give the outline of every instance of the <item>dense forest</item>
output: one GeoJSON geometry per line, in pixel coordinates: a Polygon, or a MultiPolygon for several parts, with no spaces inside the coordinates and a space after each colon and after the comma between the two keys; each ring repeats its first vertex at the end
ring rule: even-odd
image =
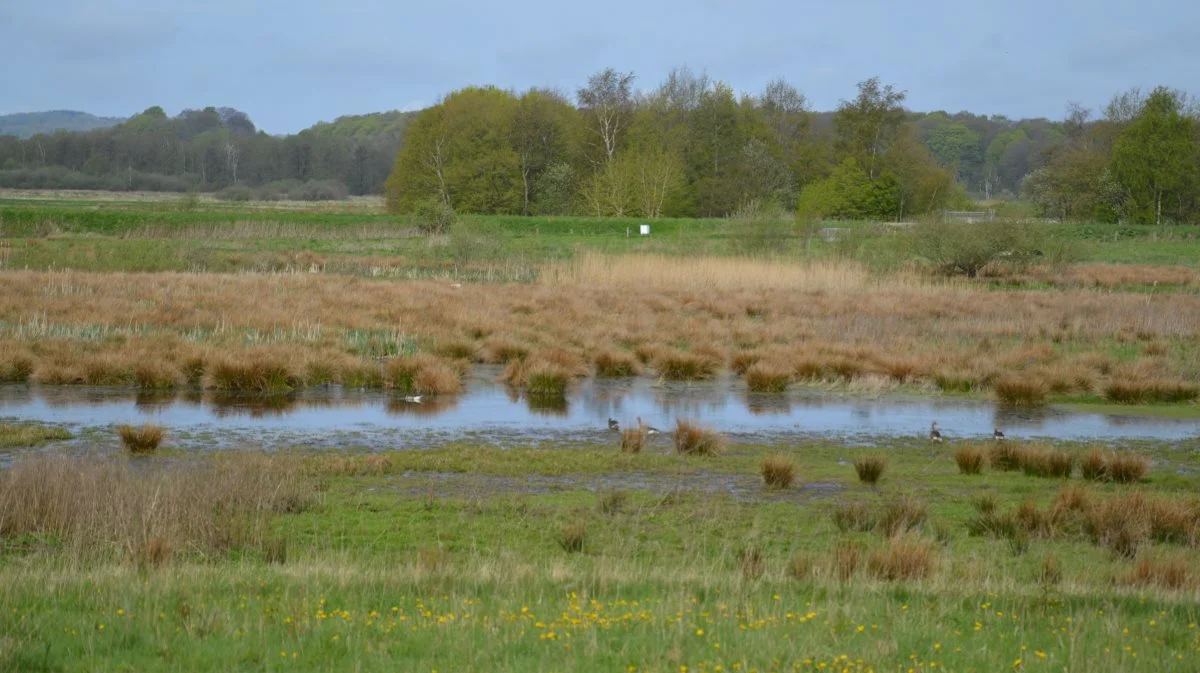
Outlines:
{"type": "Polygon", "coordinates": [[[260,132],[245,113],[227,107],[186,110],[176,117],[168,117],[160,107],[153,107],[117,125],[81,133],[61,131],[20,139],[14,136],[0,136],[0,187],[181,191],[216,191],[229,198],[338,198],[350,194],[375,194],[381,191],[413,113],[392,112],[342,117],[331,123],[321,123],[294,135],[279,137],[260,132]]]}
{"type": "Polygon", "coordinates": [[[1200,195],[1200,112],[1184,93],[1164,88],[1120,93],[1099,113],[1069,105],[1063,121],[907,110],[904,91],[875,79],[866,80],[834,111],[814,112],[798,87],[778,79],[756,94],[737,93],[727,84],[680,67],[651,89],[637,89],[635,75],[606,68],[571,95],[537,88],[521,93],[490,87],[465,87],[419,113],[390,112],[340,118],[286,137],[259,132],[247,115],[231,108],[204,108],[169,117],[157,106],[107,129],[0,137],[0,186],[129,190],[212,191],[224,198],[338,198],[347,194],[386,194],[390,210],[409,214],[432,204],[464,212],[518,214],[581,214],[648,217],[729,215],[750,204],[771,205],[812,217],[900,219],[981,199],[1025,199],[1044,217],[1101,221],[1196,222],[1200,195]]]}

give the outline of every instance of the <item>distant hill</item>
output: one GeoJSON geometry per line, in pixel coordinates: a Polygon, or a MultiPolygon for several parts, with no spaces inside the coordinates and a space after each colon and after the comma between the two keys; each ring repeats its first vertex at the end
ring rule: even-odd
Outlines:
{"type": "Polygon", "coordinates": [[[60,129],[67,131],[85,131],[111,127],[125,120],[121,118],[109,117],[99,117],[85,112],[65,110],[48,111],[0,115],[0,135],[10,135],[22,138],[28,138],[39,133],[50,134],[60,129]]]}

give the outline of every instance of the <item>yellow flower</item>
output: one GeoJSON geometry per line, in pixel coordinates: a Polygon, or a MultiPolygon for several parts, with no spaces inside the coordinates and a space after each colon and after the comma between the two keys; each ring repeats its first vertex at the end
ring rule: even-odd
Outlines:
{"type": "Polygon", "coordinates": [[[1039,659],[1043,659],[1046,657],[1046,653],[1042,651],[1038,650],[1035,650],[1035,654],[1039,659]]]}
{"type": "Polygon", "coordinates": [[[1021,658],[1017,658],[1012,665],[1012,668],[1018,668],[1020,667],[1022,663],[1022,659],[1021,658]]]}
{"type": "Polygon", "coordinates": [[[701,628],[697,628],[695,632],[696,636],[703,636],[705,631],[701,628]]]}
{"type": "Polygon", "coordinates": [[[117,616],[124,616],[125,612],[122,608],[118,608],[116,612],[117,616]]]}

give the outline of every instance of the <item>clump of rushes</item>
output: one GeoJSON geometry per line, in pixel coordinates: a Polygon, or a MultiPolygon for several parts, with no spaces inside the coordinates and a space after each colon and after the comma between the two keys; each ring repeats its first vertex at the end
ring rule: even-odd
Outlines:
{"type": "Polygon", "coordinates": [[[1170,403],[1177,403],[1193,401],[1200,397],[1200,386],[1181,381],[1159,379],[1125,380],[1112,381],[1104,389],[1104,397],[1109,401],[1125,404],[1170,403]]]}
{"type": "Polygon", "coordinates": [[[1093,447],[1084,456],[1080,461],[1080,469],[1081,475],[1085,480],[1094,481],[1103,481],[1107,479],[1107,475],[1108,460],[1103,450],[1097,447],[1093,447]]]}
{"type": "Polygon", "coordinates": [[[854,468],[860,481],[869,485],[873,485],[877,484],[887,468],[887,461],[886,457],[880,456],[865,456],[854,460],[854,468]]]}
{"type": "Polygon", "coordinates": [[[850,502],[838,505],[832,512],[831,517],[834,524],[841,532],[860,531],[868,531],[876,526],[876,518],[870,507],[866,504],[861,502],[850,502]]]}
{"type": "Polygon", "coordinates": [[[1142,455],[1127,453],[1115,454],[1108,460],[1106,470],[1109,480],[1118,483],[1134,483],[1142,480],[1149,469],[1149,459],[1142,455]]]}
{"type": "Polygon", "coordinates": [[[936,560],[933,546],[928,542],[912,537],[898,537],[890,539],[882,548],[873,551],[868,560],[868,568],[877,578],[890,581],[922,579],[930,575],[935,568],[936,560]]]}
{"type": "Polygon", "coordinates": [[[565,397],[571,378],[571,374],[560,366],[550,363],[536,363],[530,367],[526,377],[526,389],[529,394],[547,397],[565,397]]]}
{"type": "Polygon", "coordinates": [[[606,349],[597,354],[594,360],[596,376],[602,378],[622,378],[634,376],[640,373],[640,367],[636,358],[630,354],[606,349]]]}
{"type": "Polygon", "coordinates": [[[1021,462],[1019,454],[1020,448],[1018,445],[1007,442],[1001,442],[993,446],[989,451],[989,461],[992,469],[1003,471],[1015,471],[1021,469],[1021,462]]]}
{"type": "Polygon", "coordinates": [[[779,455],[764,458],[761,469],[763,479],[766,486],[770,488],[784,489],[790,487],[795,480],[796,472],[795,466],[787,457],[779,455]]]}
{"type": "Polygon", "coordinates": [[[1195,584],[1195,578],[1190,564],[1186,558],[1177,557],[1173,558],[1152,558],[1147,556],[1140,559],[1135,566],[1123,579],[1125,584],[1137,586],[1154,586],[1169,590],[1176,590],[1183,589],[1195,584]]]}
{"type": "Polygon", "coordinates": [[[967,445],[959,448],[955,451],[954,456],[955,461],[961,473],[968,475],[977,475],[981,473],[985,459],[985,453],[983,449],[976,445],[967,445]]]}
{"type": "Polygon", "coordinates": [[[1117,483],[1134,483],[1142,480],[1145,476],[1149,469],[1149,459],[1141,454],[1105,452],[1098,447],[1093,447],[1080,461],[1080,471],[1084,479],[1091,481],[1109,481],[1117,483]]]}
{"type": "Polygon", "coordinates": [[[627,453],[640,453],[644,445],[646,438],[646,433],[643,429],[634,427],[622,430],[621,435],[620,447],[622,452],[627,453]]]}
{"type": "Polygon", "coordinates": [[[894,537],[917,527],[924,522],[927,516],[927,512],[925,504],[911,497],[905,497],[888,504],[884,507],[877,523],[880,532],[887,537],[894,537]]]}
{"type": "Polygon", "coordinates": [[[718,362],[710,357],[700,354],[681,352],[669,352],[658,359],[655,366],[659,373],[668,380],[685,381],[710,379],[716,374],[718,362]]]}
{"type": "Polygon", "coordinates": [[[575,553],[583,551],[587,530],[586,524],[582,521],[576,521],[566,525],[561,529],[559,537],[559,543],[562,549],[569,553],[575,553]]]}
{"type": "Polygon", "coordinates": [[[833,570],[839,580],[846,581],[853,577],[860,564],[861,556],[860,548],[853,542],[844,541],[834,548],[832,562],[833,570]]]}
{"type": "Polygon", "coordinates": [[[745,378],[748,389],[753,392],[768,393],[781,393],[785,391],[790,381],[792,372],[791,368],[761,361],[751,366],[746,372],[745,378]]]}
{"type": "Polygon", "coordinates": [[[675,445],[677,453],[689,455],[715,455],[721,452],[724,446],[724,439],[720,434],[713,430],[701,426],[693,422],[677,418],[677,427],[675,435],[675,445]]]}
{"type": "Polygon", "coordinates": [[[433,356],[423,355],[395,357],[388,362],[384,375],[387,385],[400,393],[410,395],[425,395],[456,394],[462,391],[461,374],[454,366],[433,356]]]}
{"type": "Polygon", "coordinates": [[[157,425],[147,423],[139,427],[128,425],[118,425],[117,432],[123,445],[128,452],[136,455],[153,453],[159,446],[165,436],[165,429],[157,425]]]}
{"type": "Polygon", "coordinates": [[[213,387],[219,390],[240,393],[269,394],[289,392],[299,385],[299,378],[284,361],[266,357],[256,357],[248,355],[235,359],[223,359],[210,366],[209,375],[213,387]]]}
{"type": "Polygon", "coordinates": [[[1020,379],[1013,377],[1009,377],[994,382],[993,387],[999,400],[1005,404],[1021,406],[1037,406],[1045,403],[1048,392],[1046,385],[1041,380],[1025,379],[1020,379]]]}

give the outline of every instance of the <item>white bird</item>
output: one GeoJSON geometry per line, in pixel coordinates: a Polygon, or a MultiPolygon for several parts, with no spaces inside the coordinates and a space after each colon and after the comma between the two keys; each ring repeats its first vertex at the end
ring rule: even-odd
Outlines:
{"type": "Polygon", "coordinates": [[[421,404],[423,395],[407,395],[403,397],[404,401],[408,403],[421,404]]]}
{"type": "Polygon", "coordinates": [[[937,424],[936,420],[932,422],[930,432],[930,439],[935,443],[941,443],[943,439],[937,424]]]}

